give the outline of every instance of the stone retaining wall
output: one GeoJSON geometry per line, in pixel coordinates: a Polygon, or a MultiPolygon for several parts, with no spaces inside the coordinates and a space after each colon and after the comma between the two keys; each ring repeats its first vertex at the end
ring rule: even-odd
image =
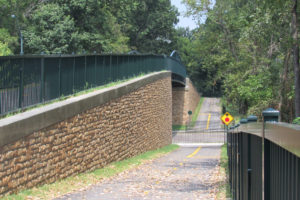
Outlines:
{"type": "Polygon", "coordinates": [[[200,100],[200,96],[198,92],[189,79],[187,77],[186,82],[186,87],[184,88],[180,88],[180,87],[172,89],[172,102],[173,106],[172,115],[172,124],[175,125],[184,125],[188,122],[189,118],[188,111],[190,110],[194,113],[197,106],[200,100]]]}
{"type": "MultiPolygon", "coordinates": [[[[6,194],[46,183],[50,183],[63,178],[83,172],[93,170],[104,166],[112,162],[122,160],[137,155],[146,151],[155,149],[170,144],[172,141],[171,125],[172,121],[172,107],[171,103],[172,98],[171,77],[169,72],[161,72],[135,80],[112,89],[105,89],[104,93],[109,92],[120,97],[110,100],[105,100],[105,94],[98,91],[94,94],[90,94],[71,104],[60,102],[61,106],[69,106],[75,104],[74,110],[78,106],[86,106],[86,102],[91,105],[92,103],[86,100],[93,98],[99,101],[99,105],[67,118],[63,120],[26,134],[18,139],[16,136],[22,134],[19,123],[23,124],[35,116],[29,113],[27,118],[17,117],[12,119],[23,118],[23,123],[13,119],[13,125],[7,122],[8,119],[0,120],[0,135],[5,135],[6,139],[10,135],[4,133],[5,127],[10,126],[14,137],[8,140],[17,140],[0,146],[0,196],[6,194]],[[135,88],[127,94],[123,94],[124,90],[129,91],[128,88],[135,88]],[[141,82],[145,84],[141,86],[141,82]],[[139,84],[140,88],[136,88],[139,84]]],[[[51,112],[56,109],[51,104],[51,108],[44,112],[51,112]]],[[[51,119],[44,114],[42,120],[51,119]]],[[[59,115],[64,112],[57,112],[57,118],[61,117],[59,115]]],[[[40,124],[48,123],[36,121],[40,124]]]]}

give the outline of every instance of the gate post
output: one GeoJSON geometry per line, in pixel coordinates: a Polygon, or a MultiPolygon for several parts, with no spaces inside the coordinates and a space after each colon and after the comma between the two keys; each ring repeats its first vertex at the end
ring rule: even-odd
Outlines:
{"type": "Polygon", "coordinates": [[[270,164],[270,142],[268,140],[264,139],[264,155],[263,153],[264,159],[263,177],[264,185],[264,200],[271,200],[270,197],[270,164]]]}
{"type": "Polygon", "coordinates": [[[270,187],[270,180],[271,176],[270,167],[270,142],[266,139],[265,138],[265,131],[266,125],[265,123],[269,121],[270,122],[278,122],[279,116],[279,111],[272,108],[268,108],[262,112],[263,120],[263,131],[262,135],[263,149],[264,153],[263,154],[263,160],[264,166],[262,170],[263,170],[263,178],[262,178],[264,189],[264,200],[271,200],[270,187]]]}

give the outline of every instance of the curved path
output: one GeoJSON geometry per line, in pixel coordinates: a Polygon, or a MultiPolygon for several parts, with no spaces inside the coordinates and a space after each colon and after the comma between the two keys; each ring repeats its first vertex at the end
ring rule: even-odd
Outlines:
{"type": "MultiPolygon", "coordinates": [[[[205,200],[216,199],[217,188],[220,182],[224,181],[224,177],[219,174],[220,145],[205,144],[197,145],[185,144],[175,151],[169,154],[155,160],[142,165],[136,168],[122,173],[112,178],[103,180],[96,185],[94,185],[84,190],[68,194],[57,199],[61,200],[66,199],[109,200],[116,200],[143,199],[148,200],[157,199],[168,200],[201,199],[205,200]]],[[[196,129],[205,129],[206,126],[220,128],[220,112],[219,99],[211,98],[205,98],[199,116],[199,122],[196,126],[196,129]],[[209,119],[207,114],[211,114],[209,119]]]]}
{"type": "Polygon", "coordinates": [[[182,147],[175,151],[150,163],[142,165],[136,168],[120,174],[113,178],[104,180],[98,184],[90,187],[86,190],[72,193],[56,199],[76,199],[99,200],[116,200],[143,199],[148,200],[155,199],[172,200],[176,199],[180,200],[201,199],[205,200],[216,199],[215,197],[218,184],[220,180],[218,162],[219,164],[220,147],[214,146],[204,146],[200,147],[182,147]]]}
{"type": "Polygon", "coordinates": [[[214,143],[223,144],[226,140],[226,136],[224,133],[224,126],[221,121],[221,112],[220,99],[216,98],[204,98],[197,120],[194,127],[186,131],[173,131],[173,143],[180,144],[191,143],[195,144],[208,143],[214,143]]]}

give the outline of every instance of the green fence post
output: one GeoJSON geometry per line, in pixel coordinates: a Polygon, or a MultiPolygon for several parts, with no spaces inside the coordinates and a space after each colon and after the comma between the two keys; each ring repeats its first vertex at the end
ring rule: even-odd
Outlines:
{"type": "Polygon", "coordinates": [[[296,181],[297,179],[296,184],[297,185],[295,199],[299,199],[300,197],[300,158],[298,158],[300,157],[296,158],[296,177],[297,177],[296,181]]]}
{"type": "Polygon", "coordinates": [[[108,82],[109,82],[113,81],[112,70],[112,55],[110,55],[110,62],[109,66],[110,70],[110,77],[108,82]]]}
{"type": "Polygon", "coordinates": [[[75,87],[74,89],[75,85],[75,58],[73,55],[73,68],[72,79],[73,77],[72,82],[72,94],[76,93],[75,92],[75,87]]]}
{"type": "Polygon", "coordinates": [[[22,62],[20,69],[19,75],[20,79],[19,82],[20,80],[19,85],[19,103],[18,107],[21,108],[22,108],[23,96],[23,86],[24,88],[23,83],[23,79],[24,63],[24,59],[23,57],[22,62]]]}
{"type": "Polygon", "coordinates": [[[264,175],[263,179],[264,183],[264,199],[267,200],[271,200],[270,195],[270,183],[271,175],[270,170],[271,172],[270,157],[270,142],[266,139],[264,139],[264,150],[263,154],[264,158],[263,160],[264,164],[264,169],[263,167],[264,173],[263,173],[264,175]]]}
{"type": "Polygon", "coordinates": [[[251,156],[251,150],[252,152],[251,143],[251,137],[253,137],[249,134],[247,134],[248,140],[247,148],[248,147],[247,153],[248,165],[247,169],[248,173],[248,200],[251,200],[251,192],[252,186],[251,184],[252,174],[251,161],[252,163],[251,156]]]}
{"type": "Polygon", "coordinates": [[[85,61],[84,68],[85,66],[84,75],[84,82],[85,86],[84,84],[84,89],[88,89],[89,88],[85,88],[85,87],[87,83],[87,59],[85,54],[85,61]]]}
{"type": "Polygon", "coordinates": [[[116,59],[116,65],[114,66],[115,70],[116,81],[117,80],[121,80],[121,76],[119,72],[119,57],[117,54],[116,59]]]}
{"type": "Polygon", "coordinates": [[[45,89],[44,76],[45,76],[44,71],[44,57],[42,57],[41,60],[41,101],[44,102],[45,93],[45,89]]]}
{"type": "Polygon", "coordinates": [[[59,58],[59,98],[61,95],[61,55],[59,58]]]}
{"type": "Polygon", "coordinates": [[[96,77],[96,73],[97,61],[97,57],[95,54],[95,58],[94,71],[94,87],[97,86],[96,77]]]}
{"type": "Polygon", "coordinates": [[[264,173],[263,181],[264,187],[264,198],[265,200],[269,200],[271,199],[270,196],[271,195],[270,191],[270,180],[271,176],[270,171],[271,166],[270,163],[270,143],[269,141],[265,139],[265,134],[266,122],[278,122],[280,112],[279,111],[272,108],[268,108],[262,112],[263,120],[263,135],[262,139],[264,143],[263,142],[264,150],[263,154],[264,158],[264,169],[263,167],[264,173]]]}
{"type": "Polygon", "coordinates": [[[103,85],[107,83],[109,78],[109,73],[106,77],[105,75],[106,73],[107,75],[107,69],[106,62],[107,56],[102,56],[101,70],[101,74],[100,79],[101,80],[100,84],[103,85]],[[104,73],[105,71],[105,74],[104,73]]]}
{"type": "Polygon", "coordinates": [[[127,66],[126,64],[127,68],[126,73],[126,78],[129,78],[131,76],[129,74],[131,73],[129,73],[131,68],[130,61],[130,56],[127,55],[127,66]]]}

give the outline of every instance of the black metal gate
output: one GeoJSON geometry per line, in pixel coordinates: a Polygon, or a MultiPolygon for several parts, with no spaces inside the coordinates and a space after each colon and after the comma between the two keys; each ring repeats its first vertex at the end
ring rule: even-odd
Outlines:
{"type": "Polygon", "coordinates": [[[177,131],[173,131],[173,137],[172,141],[174,144],[185,143],[189,144],[192,143],[225,143],[227,139],[226,132],[224,128],[224,124],[223,126],[220,121],[216,122],[209,123],[206,121],[196,121],[195,123],[190,126],[186,126],[186,130],[177,131]]]}

